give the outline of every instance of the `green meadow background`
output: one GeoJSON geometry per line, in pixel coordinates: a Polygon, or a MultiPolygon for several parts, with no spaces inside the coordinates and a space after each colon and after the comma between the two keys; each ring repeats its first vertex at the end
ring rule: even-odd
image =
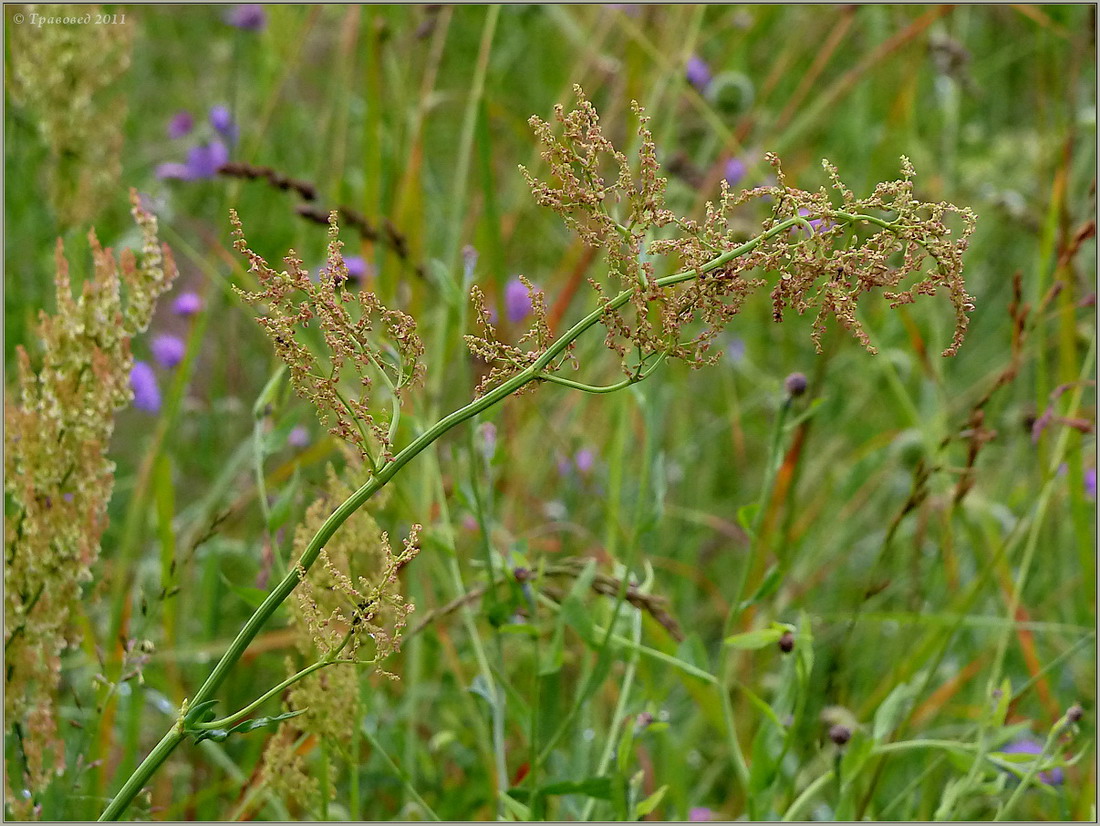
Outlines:
{"type": "MultiPolygon", "coordinates": [[[[953,313],[942,295],[894,312],[869,295],[859,311],[879,355],[832,328],[815,354],[809,317],[774,323],[766,294],[757,295],[726,331],[719,365],[696,371],[672,364],[628,391],[593,397],[545,384],[450,434],[398,476],[374,518],[395,537],[423,522],[425,547],[401,579],[417,609],[387,677],[362,671],[360,714],[347,716],[348,740],[304,739],[300,753],[324,791],[313,809],[289,802],[258,784],[267,731],[179,748],[129,814],[154,819],[389,819],[598,818],[991,819],[1019,781],[949,744],[1040,742],[1074,702],[1086,710],[1074,737],[1053,746],[1068,761],[1061,784],[1040,783],[1016,799],[1013,817],[1086,820],[1095,817],[1095,198],[1096,150],[1095,6],[673,6],[605,6],[270,6],[260,31],[227,24],[228,6],[111,6],[132,30],[131,66],[110,88],[125,98],[120,177],[79,226],[66,224],[45,195],[51,153],[33,112],[8,95],[5,119],[5,356],[10,389],[16,344],[31,345],[38,311],[53,311],[53,243],[62,236],[77,278],[89,271],[88,223],[108,246],[133,243],[126,191],[135,186],[154,207],[182,273],[134,355],[149,362],[152,335],[170,333],[187,341],[187,358],[157,373],[164,402],[159,411],[121,410],[111,455],[119,467],[101,559],[72,618],[83,642],[66,653],[60,700],[68,768],[42,799],[44,818],[91,819],[166,729],[255,606],[271,568],[255,468],[279,508],[281,554],[340,454],[309,409],[282,384],[259,422],[252,409],[277,364],[266,338],[230,285],[251,283],[230,241],[229,208],[238,210],[252,248],[275,263],[292,247],[312,269],[323,263],[326,228],[295,213],[301,199],[256,179],[164,180],[156,171],[211,135],[209,108],[227,105],[240,133],[229,157],[313,183],[319,208],[348,206],[401,240],[399,246],[342,228],[345,252],[367,260],[369,287],[418,318],[428,351],[428,380],[413,399],[406,436],[470,400],[480,371],[460,339],[473,328],[469,303],[459,294],[465,245],[478,251],[471,277],[502,310],[506,284],[521,273],[545,291],[557,331],[596,306],[586,281],[606,268],[548,211],[534,205],[517,165],[544,173],[527,119],[571,102],[575,82],[595,101],[608,136],[630,148],[632,98],[647,107],[673,210],[698,218],[734,158],[744,164],[743,188],[766,182],[765,151],[780,154],[790,183],[811,190],[826,183],[819,161],[828,157],[858,194],[898,175],[900,154],[914,162],[918,198],[970,207],[979,216],[964,270],[976,307],[965,347],[946,360],[953,313]],[[114,629],[157,646],[143,676],[108,691],[93,679],[116,668],[114,629]],[[723,637],[776,623],[796,626],[795,650],[723,647],[723,637]],[[721,684],[755,783],[749,795],[735,777],[721,684]],[[982,730],[993,687],[1010,691],[1005,726],[982,730]],[[203,312],[188,320],[170,313],[170,301],[186,290],[202,296],[203,312]],[[528,584],[507,576],[488,590],[486,563],[542,573],[528,584]],[[174,140],[165,131],[178,110],[194,113],[195,131],[174,140]],[[740,576],[755,599],[726,627],[740,576]],[[809,379],[778,427],[791,372],[809,379]],[[710,84],[690,84],[685,70],[693,55],[707,64],[710,84]],[[645,598],[617,603],[618,582],[627,574],[645,598]],[[854,733],[842,750],[827,735],[840,722],[854,733]],[[944,795],[966,777],[973,782],[944,808],[944,795]],[[293,428],[305,427],[308,443],[286,443],[293,428]],[[485,448],[486,421],[496,427],[495,450],[485,448]]],[[[241,707],[283,678],[298,654],[281,611],[221,690],[221,710],[241,707]]],[[[597,333],[579,343],[586,382],[615,382],[618,362],[597,333]]],[[[6,7],[6,66],[29,41],[6,7]]],[[[7,737],[9,784],[18,789],[18,745],[7,737]]],[[[745,207],[745,237],[766,213],[745,207]]]]}

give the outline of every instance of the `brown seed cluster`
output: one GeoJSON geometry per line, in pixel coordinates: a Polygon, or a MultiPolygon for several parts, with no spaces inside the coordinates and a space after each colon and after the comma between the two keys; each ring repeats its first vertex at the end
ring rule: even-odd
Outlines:
{"type": "MultiPolygon", "coordinates": [[[[834,190],[805,191],[788,185],[777,157],[768,155],[778,183],[735,193],[724,183],[717,203],[708,203],[702,222],[680,218],[664,207],[665,180],[660,177],[656,151],[642,108],[634,103],[640,149],[633,165],[603,134],[595,108],[575,86],[578,103],[570,114],[556,106],[557,129],[536,117],[530,119],[551,176],[547,182],[522,169],[537,203],[557,211],[586,244],[603,251],[611,278],[610,284],[591,279],[602,307],[607,346],[619,355],[627,376],[637,375],[638,364],[654,354],[681,359],[695,367],[718,360],[710,346],[751,294],[774,283],[770,291],[776,322],[789,310],[817,312],[812,336],[818,348],[829,317],[851,332],[871,353],[875,351],[855,312],[860,294],[879,290],[894,308],[922,296],[945,292],[956,310],[955,334],[944,355],[953,355],[961,344],[973,306],[962,279],[962,259],[976,220],[973,212],[945,203],[922,203],[913,196],[913,168],[903,157],[901,179],[879,184],[870,196],[859,199],[842,183],[833,165],[822,162],[834,190]],[[743,238],[730,225],[735,212],[753,200],[771,205],[757,240],[743,238]],[[662,257],[667,273],[694,271],[694,277],[660,285],[655,267],[662,257]],[[610,306],[613,296],[628,289],[630,302],[618,308],[610,306]],[[743,254],[731,257],[730,252],[749,242],[743,254]]],[[[527,351],[500,341],[488,318],[480,292],[473,290],[482,335],[467,337],[471,349],[494,366],[484,387],[527,367],[545,351],[547,341],[539,329],[541,315],[527,337],[536,347],[527,351]]]]}
{"type": "MultiPolygon", "coordinates": [[[[158,296],[168,289],[177,273],[171,255],[157,240],[157,219],[142,208],[136,192],[131,192],[132,213],[144,241],[138,254],[125,249],[118,259],[89,233],[94,269],[75,298],[61,241],[56,248],[56,315],[41,313],[37,334],[41,350],[33,356],[20,346],[17,351],[19,367],[18,394],[5,395],[5,492],[10,503],[5,525],[5,729],[19,727],[26,760],[26,787],[33,792],[44,787],[64,756],[56,734],[55,699],[60,679],[60,652],[75,639],[69,621],[70,607],[78,602],[100,550],[113,483],[114,465],[107,457],[116,411],[130,402],[131,337],[147,328],[158,296]]],[[[8,802],[22,812],[27,801],[9,791],[8,802]]]]}
{"type": "Polygon", "coordinates": [[[247,257],[262,289],[252,292],[237,289],[239,294],[262,311],[259,320],[280,358],[288,367],[295,392],[314,406],[323,425],[334,435],[354,446],[374,470],[391,457],[391,424],[405,390],[422,379],[424,348],[413,319],[402,311],[385,308],[373,292],[348,289],[348,272],[342,256],[335,213],[331,213],[327,263],[314,280],[292,250],[284,260],[287,270],[279,273],[248,247],[236,212],[232,213],[236,249],[247,257]],[[371,395],[376,383],[381,383],[392,404],[388,412],[379,412],[372,402],[371,395]]]}

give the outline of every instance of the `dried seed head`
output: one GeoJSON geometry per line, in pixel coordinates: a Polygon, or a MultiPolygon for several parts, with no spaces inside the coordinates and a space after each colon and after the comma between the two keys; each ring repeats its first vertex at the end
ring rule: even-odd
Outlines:
{"type": "Polygon", "coordinates": [[[5,522],[5,721],[7,729],[17,721],[24,726],[27,764],[26,786],[37,792],[54,779],[53,767],[65,754],[56,738],[55,700],[61,672],[60,654],[73,638],[69,610],[80,602],[82,590],[99,555],[114,478],[114,464],[107,458],[117,411],[133,400],[131,338],[148,327],[157,298],[170,287],[177,273],[170,252],[157,240],[157,220],[143,208],[136,191],[131,192],[132,215],[141,232],[141,250],[125,250],[118,258],[89,233],[93,267],[75,297],[60,239],[55,253],[56,314],[41,313],[37,332],[41,357],[36,366],[27,350],[17,348],[19,383],[5,399],[4,487],[8,503],[5,522]]]}
{"type": "Polygon", "coordinates": [[[236,288],[238,293],[263,313],[258,320],[274,345],[277,355],[287,364],[296,393],[313,405],[322,424],[335,436],[351,444],[374,467],[390,458],[389,426],[392,414],[391,398],[374,406],[371,395],[377,384],[400,401],[408,388],[422,380],[424,348],[412,318],[403,312],[386,308],[371,291],[348,288],[349,274],[338,237],[336,213],[331,213],[327,262],[315,282],[292,250],[284,260],[288,270],[276,273],[263,258],[249,248],[236,212],[231,213],[236,249],[248,258],[251,272],[259,279],[261,289],[253,293],[236,288]],[[319,328],[327,352],[318,354],[310,344],[310,326],[319,328]]]}
{"type": "MultiPolygon", "coordinates": [[[[718,359],[709,350],[724,327],[740,310],[747,297],[767,285],[760,273],[780,272],[771,290],[774,320],[782,321],[787,310],[816,312],[812,336],[817,347],[831,317],[873,353],[875,349],[857,317],[857,299],[866,292],[880,293],[894,308],[915,301],[918,296],[945,293],[955,307],[955,335],[943,355],[954,355],[961,343],[974,305],[962,280],[962,259],[976,220],[972,212],[946,203],[922,203],[913,198],[913,165],[901,158],[901,179],[879,184],[869,196],[859,198],[842,183],[834,166],[822,162],[834,190],[805,191],[789,186],[777,157],[768,153],[777,183],[734,194],[723,180],[719,201],[707,205],[702,222],[678,217],[664,206],[665,180],[660,177],[655,148],[643,110],[635,103],[640,150],[632,162],[604,136],[595,109],[578,87],[576,108],[567,115],[560,105],[554,109],[558,128],[534,116],[530,121],[550,173],[545,181],[522,169],[536,202],[557,212],[588,246],[604,251],[611,283],[593,282],[603,314],[607,347],[618,354],[628,377],[639,369],[626,358],[662,354],[697,367],[718,359]],[[771,212],[759,236],[740,256],[721,259],[745,241],[731,226],[734,211],[753,200],[767,200],[771,212]],[[666,269],[692,276],[667,285],[657,284],[661,256],[672,259],[666,269]],[[630,302],[613,308],[612,297],[625,289],[630,302]],[[675,225],[679,237],[661,237],[660,229],[675,225]],[[961,232],[952,230],[948,223],[961,224],[961,232]]],[[[533,331],[523,338],[538,345],[528,352],[502,342],[481,310],[483,336],[466,338],[473,352],[493,366],[479,392],[533,363],[543,352],[541,335],[533,331]]],[[[475,305],[483,302],[475,287],[475,305]]]]}

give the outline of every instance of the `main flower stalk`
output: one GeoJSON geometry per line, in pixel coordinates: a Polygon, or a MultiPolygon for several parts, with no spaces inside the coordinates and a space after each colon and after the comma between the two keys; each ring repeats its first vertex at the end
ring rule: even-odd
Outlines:
{"type": "MultiPolygon", "coordinates": [[[[558,338],[531,364],[472,402],[443,418],[399,452],[330,515],[304,550],[297,563],[272,590],[242,628],[190,702],[191,707],[211,699],[268,620],[295,589],[318,558],[322,549],[349,517],[362,507],[415,457],[453,428],[487,410],[533,381],[546,379],[544,371],[584,333],[599,323],[607,311],[620,308],[631,300],[633,292],[626,289],[584,317],[558,338]]],[[[120,788],[100,817],[100,821],[118,820],[141,790],[186,736],[181,716],[120,788]]],[[[797,217],[779,223],[749,241],[716,257],[702,266],[657,279],[656,286],[666,288],[695,279],[751,251],[770,238],[800,226],[812,235],[813,229],[805,218],[797,217]]],[[[859,221],[871,220],[872,216],[844,216],[859,221]]]]}

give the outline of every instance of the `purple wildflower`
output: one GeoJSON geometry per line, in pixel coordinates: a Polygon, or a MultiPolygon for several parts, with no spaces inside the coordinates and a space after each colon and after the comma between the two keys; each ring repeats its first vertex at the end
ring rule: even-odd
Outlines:
{"type": "Polygon", "coordinates": [[[217,132],[230,143],[235,143],[238,135],[238,129],[233,119],[229,109],[224,105],[218,104],[211,108],[209,114],[209,119],[210,123],[217,132]]]}
{"type": "Polygon", "coordinates": [[[736,187],[743,179],[747,171],[747,165],[739,158],[731,158],[726,161],[724,174],[724,178],[731,187],[736,187]]]}
{"type": "Polygon", "coordinates": [[[467,513],[462,516],[462,525],[465,530],[473,532],[478,530],[479,524],[477,520],[473,515],[467,513]]]}
{"type": "Polygon", "coordinates": [[[228,162],[229,157],[228,148],[220,141],[216,140],[207,144],[195,147],[189,150],[187,164],[192,172],[193,178],[214,178],[218,169],[224,164],[228,162]]]}
{"type": "Polygon", "coordinates": [[[1086,496],[1091,499],[1096,500],[1096,491],[1097,475],[1096,468],[1090,468],[1085,471],[1084,478],[1084,487],[1086,496]]]}
{"type": "Polygon", "coordinates": [[[706,807],[692,807],[689,811],[689,822],[709,822],[717,819],[714,811],[706,807]]]}
{"type": "Polygon", "coordinates": [[[134,395],[133,403],[136,408],[151,413],[157,413],[161,406],[161,398],[153,368],[147,363],[140,361],[136,361],[131,369],[130,382],[134,395]]]}
{"type": "MultiPolygon", "coordinates": [[[[1005,754],[1022,754],[1038,756],[1042,754],[1043,748],[1042,744],[1030,737],[1024,737],[1009,744],[1000,749],[1005,754]]],[[[1048,771],[1040,772],[1039,777],[1042,782],[1048,785],[1061,785],[1064,780],[1064,772],[1059,766],[1048,771]]]]}
{"type": "Polygon", "coordinates": [[[150,347],[154,358],[161,367],[167,369],[175,368],[183,359],[186,351],[185,343],[175,335],[163,334],[155,337],[152,341],[150,347]]]}
{"type": "Polygon", "coordinates": [[[241,29],[251,31],[260,31],[266,27],[266,14],[262,4],[238,4],[231,9],[224,18],[227,23],[241,29]]]}
{"type": "Polygon", "coordinates": [[[194,119],[190,112],[185,110],[181,110],[174,115],[169,122],[167,129],[168,138],[175,139],[182,138],[191,132],[194,125],[194,119]]]}
{"type": "Polygon", "coordinates": [[[497,445],[497,428],[493,423],[487,422],[480,425],[478,429],[478,449],[486,460],[491,459],[495,453],[497,445]]]}
{"type": "Polygon", "coordinates": [[[584,448],[577,452],[574,457],[574,464],[578,471],[583,474],[588,474],[594,466],[595,462],[595,455],[590,449],[584,448]]]}
{"type": "Polygon", "coordinates": [[[529,315],[532,311],[531,297],[526,286],[517,278],[512,278],[506,286],[504,302],[508,320],[513,323],[521,321],[529,315]]]}
{"type": "MultiPolygon", "coordinates": [[[[815,232],[821,232],[826,224],[823,218],[818,218],[808,221],[815,232]]],[[[798,211],[799,216],[804,217],[809,217],[811,213],[807,208],[800,208],[798,211]]]]}
{"type": "Polygon", "coordinates": [[[711,82],[712,78],[711,70],[705,61],[697,55],[693,55],[688,61],[686,67],[685,74],[689,83],[701,92],[705,90],[711,82]]]}
{"type": "Polygon", "coordinates": [[[805,393],[808,385],[807,377],[802,373],[796,372],[788,375],[785,380],[784,385],[789,396],[794,397],[799,397],[805,393]]]}
{"type": "Polygon", "coordinates": [[[571,468],[570,460],[566,457],[559,453],[556,457],[556,467],[560,476],[567,476],[571,468]]]}
{"type": "Polygon", "coordinates": [[[221,166],[228,162],[229,156],[228,150],[223,142],[216,140],[206,144],[194,147],[189,151],[186,163],[166,163],[158,165],[156,172],[157,178],[166,179],[194,180],[214,177],[221,166]]]}
{"type": "Polygon", "coordinates": [[[176,162],[168,162],[157,165],[155,173],[157,178],[162,179],[168,179],[191,180],[193,177],[191,170],[187,164],[176,162]]]}
{"type": "Polygon", "coordinates": [[[193,292],[185,292],[178,295],[172,304],[172,311],[175,315],[183,317],[189,317],[195,315],[201,311],[203,303],[201,297],[197,294],[193,292]]]}
{"type": "Polygon", "coordinates": [[[364,258],[360,256],[345,256],[344,261],[349,277],[357,281],[361,281],[367,276],[369,269],[368,265],[364,258]]]}
{"type": "Polygon", "coordinates": [[[303,426],[297,426],[289,432],[287,439],[287,444],[292,447],[297,448],[304,448],[308,446],[310,442],[310,435],[308,429],[303,426]]]}

